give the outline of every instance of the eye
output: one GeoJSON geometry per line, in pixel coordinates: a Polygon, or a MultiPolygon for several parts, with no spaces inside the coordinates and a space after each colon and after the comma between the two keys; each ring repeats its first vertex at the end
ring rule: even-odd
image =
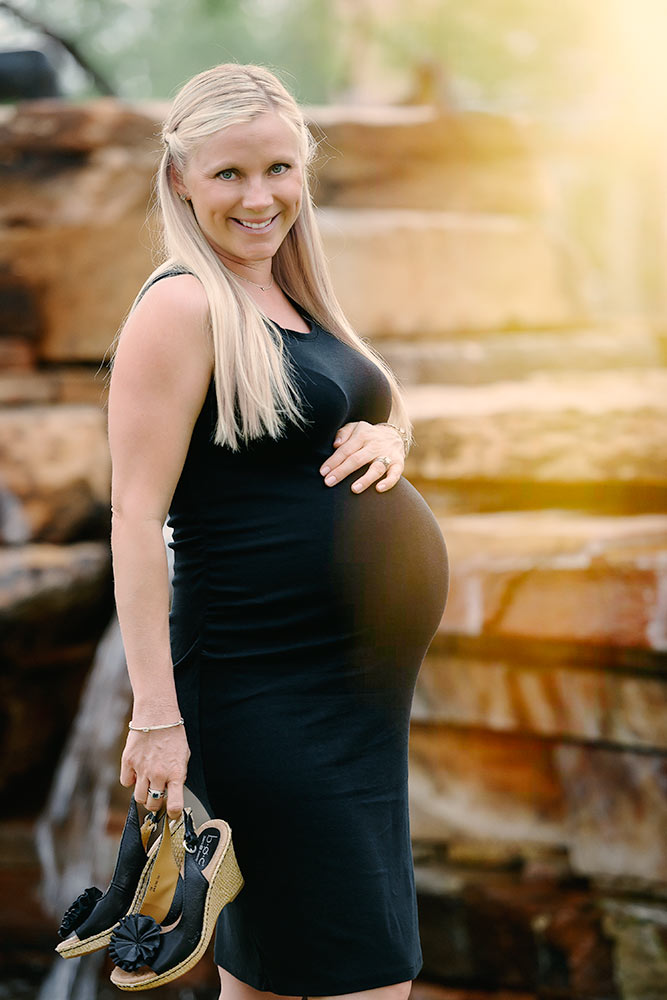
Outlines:
{"type": "Polygon", "coordinates": [[[290,165],[285,163],[277,163],[272,165],[269,172],[275,176],[278,176],[290,169],[290,165]]]}
{"type": "Polygon", "coordinates": [[[220,177],[224,180],[231,180],[236,171],[232,168],[227,168],[218,172],[216,176],[220,177]]]}

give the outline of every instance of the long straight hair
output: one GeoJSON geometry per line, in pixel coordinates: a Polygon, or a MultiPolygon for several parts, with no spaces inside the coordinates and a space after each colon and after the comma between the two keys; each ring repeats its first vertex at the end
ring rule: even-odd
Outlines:
{"type": "Polygon", "coordinates": [[[333,290],[310,190],[310,174],[317,145],[294,98],[273,73],[260,66],[228,63],[203,71],[185,84],[176,97],[162,130],[164,149],[155,180],[156,207],[162,222],[162,262],[146,281],[132,308],[152,279],[174,267],[191,272],[199,279],[207,296],[214,357],[214,375],[218,414],[214,442],[238,451],[240,442],[263,436],[280,437],[286,419],[299,424],[304,418],[297,388],[279,329],[264,315],[233,272],[225,266],[200,229],[189,202],[182,200],[174,187],[174,173],[182,175],[192,151],[207,137],[227,127],[249,122],[265,112],[279,115],[297,137],[304,182],[300,213],[274,257],[271,270],[278,285],[320,325],[375,364],[387,378],[392,394],[391,420],[405,427],[411,437],[411,426],[404,397],[396,377],[382,357],[355,332],[345,316],[333,290]]]}

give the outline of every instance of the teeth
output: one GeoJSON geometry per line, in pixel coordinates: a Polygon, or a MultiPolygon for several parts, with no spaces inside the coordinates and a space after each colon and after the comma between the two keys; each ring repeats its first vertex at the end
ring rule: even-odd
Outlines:
{"type": "Polygon", "coordinates": [[[254,223],[242,220],[238,220],[241,224],[247,228],[257,229],[261,229],[265,228],[270,225],[273,220],[272,218],[266,222],[262,223],[254,223]]]}

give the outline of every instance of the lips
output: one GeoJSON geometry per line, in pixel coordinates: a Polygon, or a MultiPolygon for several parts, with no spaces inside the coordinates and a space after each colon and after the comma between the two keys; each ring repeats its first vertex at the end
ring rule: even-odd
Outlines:
{"type": "Polygon", "coordinates": [[[239,225],[245,230],[251,232],[263,232],[270,228],[277,217],[277,215],[263,220],[249,220],[233,219],[232,221],[239,225]]]}

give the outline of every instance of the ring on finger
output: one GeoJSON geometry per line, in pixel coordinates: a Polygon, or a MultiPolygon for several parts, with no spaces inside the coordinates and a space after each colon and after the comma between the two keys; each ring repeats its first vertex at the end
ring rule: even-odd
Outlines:
{"type": "Polygon", "coordinates": [[[153,789],[149,787],[148,792],[148,797],[154,800],[164,797],[166,797],[166,789],[161,790],[163,791],[153,789]]]}
{"type": "Polygon", "coordinates": [[[374,460],[380,462],[384,464],[386,470],[392,463],[392,459],[387,456],[379,456],[374,460]]]}

